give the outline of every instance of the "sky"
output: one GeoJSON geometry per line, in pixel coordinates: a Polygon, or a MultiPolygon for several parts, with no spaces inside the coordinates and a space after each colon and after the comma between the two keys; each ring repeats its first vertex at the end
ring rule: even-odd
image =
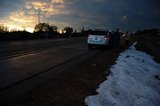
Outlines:
{"type": "Polygon", "coordinates": [[[105,28],[113,30],[116,28],[119,28],[125,30],[133,29],[160,28],[160,1],[158,0],[0,0],[0,25],[4,25],[9,27],[9,29],[21,29],[21,30],[25,28],[28,31],[33,31],[36,24],[38,24],[38,12],[40,15],[40,22],[43,23],[48,23],[52,25],[52,24],[58,26],[59,29],[62,29],[67,26],[72,27],[76,30],[80,30],[82,28],[82,24],[86,29],[90,28],[95,29],[105,28]]]}

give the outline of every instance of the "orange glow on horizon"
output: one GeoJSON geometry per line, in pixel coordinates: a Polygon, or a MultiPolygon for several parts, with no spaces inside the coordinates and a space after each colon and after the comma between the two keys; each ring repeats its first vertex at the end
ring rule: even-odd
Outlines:
{"type": "Polygon", "coordinates": [[[34,32],[34,28],[28,27],[24,28],[26,27],[20,27],[16,25],[4,25],[7,26],[9,31],[14,31],[12,30],[17,31],[21,31],[26,30],[28,32],[33,33],[34,32]]]}
{"type": "Polygon", "coordinates": [[[26,28],[26,31],[32,33],[34,32],[34,28],[26,28]]]}
{"type": "MultiPolygon", "coordinates": [[[[2,20],[0,20],[0,24],[7,26],[9,31],[18,30],[23,31],[24,29],[29,32],[34,32],[34,28],[37,23],[38,25],[38,11],[40,11],[40,18],[42,23],[46,23],[48,22],[47,19],[48,18],[51,16],[59,14],[69,14],[69,11],[61,11],[65,8],[64,5],[64,0],[51,0],[50,2],[35,0],[31,1],[27,1],[23,4],[22,8],[20,8],[16,11],[10,13],[2,20]]],[[[54,23],[54,25],[56,25],[60,24],[61,26],[65,23],[58,22],[54,22],[54,20],[49,22],[50,23],[54,23]]],[[[62,32],[61,30],[60,32],[62,32]]]]}

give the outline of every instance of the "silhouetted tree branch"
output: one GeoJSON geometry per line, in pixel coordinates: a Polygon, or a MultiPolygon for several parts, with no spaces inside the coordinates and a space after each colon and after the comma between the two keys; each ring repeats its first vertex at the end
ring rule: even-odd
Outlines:
{"type": "Polygon", "coordinates": [[[8,32],[8,27],[1,25],[0,26],[0,33],[3,33],[8,32]]]}
{"type": "Polygon", "coordinates": [[[63,30],[64,33],[66,37],[68,37],[72,35],[73,33],[73,28],[69,27],[65,27],[63,30]]]}

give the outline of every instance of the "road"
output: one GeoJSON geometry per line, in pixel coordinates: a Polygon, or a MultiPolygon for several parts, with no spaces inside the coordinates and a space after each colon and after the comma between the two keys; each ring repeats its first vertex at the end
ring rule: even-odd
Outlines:
{"type": "MultiPolygon", "coordinates": [[[[84,106],[85,104],[84,99],[89,95],[93,95],[97,94],[95,91],[101,82],[102,83],[106,78],[106,74],[108,75],[110,74],[110,70],[111,65],[115,64],[115,60],[117,60],[119,53],[123,52],[125,48],[124,47],[123,42],[119,48],[103,50],[97,50],[87,51],[86,38],[69,38],[67,39],[45,40],[28,41],[18,42],[14,42],[10,43],[10,42],[0,44],[1,50],[0,48],[1,53],[0,60],[0,106],[32,106],[36,105],[41,106],[53,106],[51,105],[57,106],[62,105],[77,106],[84,106]],[[10,52],[7,48],[13,49],[10,52]],[[15,46],[16,50],[12,48],[15,46]]],[[[142,45],[139,44],[140,50],[145,50],[142,45]]],[[[135,42],[134,40],[131,42],[135,42]]]]}
{"type": "Polygon", "coordinates": [[[81,41],[85,42],[85,38],[64,38],[60,39],[55,39],[47,40],[49,39],[43,40],[36,40],[26,41],[10,42],[1,42],[0,45],[0,59],[8,58],[26,54],[31,53],[40,52],[46,50],[53,49],[53,48],[65,45],[73,44],[83,42],[81,41]]]}
{"type": "MultiPolygon", "coordinates": [[[[6,92],[9,92],[14,94],[12,88],[19,86],[20,85],[28,80],[34,79],[34,78],[38,76],[46,73],[55,68],[60,67],[64,64],[73,60],[74,62],[76,58],[86,55],[90,53],[91,52],[87,50],[86,39],[87,38],[70,38],[66,39],[48,40],[31,41],[27,42],[28,41],[22,42],[12,42],[2,43],[0,46],[0,94],[1,98],[6,98],[2,96],[6,96],[6,92]],[[11,92],[8,90],[12,89],[11,92]]],[[[52,72],[52,74],[58,75],[56,74],[60,73],[59,71],[52,72]]],[[[40,83],[41,83],[40,79],[38,82],[34,82],[34,84],[39,82],[40,83]]],[[[19,90],[15,88],[14,91],[19,90]]],[[[51,76],[54,77],[54,75],[51,76]]]]}
{"type": "Polygon", "coordinates": [[[1,43],[0,49],[1,53],[0,64],[1,69],[0,72],[0,106],[30,106],[34,105],[45,106],[50,106],[54,105],[57,106],[62,105],[60,106],[66,105],[73,106],[71,105],[78,106],[76,105],[85,106],[84,98],[89,95],[93,95],[97,93],[95,91],[100,83],[106,78],[106,74],[109,75],[110,73],[110,66],[114,64],[120,52],[124,50],[123,42],[119,48],[112,49],[102,50],[104,49],[90,50],[92,51],[87,50],[86,38],[68,38],[66,39],[46,40],[28,41],[8,43],[1,43]],[[10,52],[7,48],[11,48],[10,52]],[[16,50],[12,48],[15,46],[16,50]]]}

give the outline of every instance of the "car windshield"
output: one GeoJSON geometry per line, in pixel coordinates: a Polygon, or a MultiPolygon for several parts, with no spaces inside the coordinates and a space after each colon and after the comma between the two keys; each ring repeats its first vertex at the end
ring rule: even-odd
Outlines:
{"type": "Polygon", "coordinates": [[[92,35],[108,35],[108,32],[106,31],[93,31],[89,33],[92,35]]]}

